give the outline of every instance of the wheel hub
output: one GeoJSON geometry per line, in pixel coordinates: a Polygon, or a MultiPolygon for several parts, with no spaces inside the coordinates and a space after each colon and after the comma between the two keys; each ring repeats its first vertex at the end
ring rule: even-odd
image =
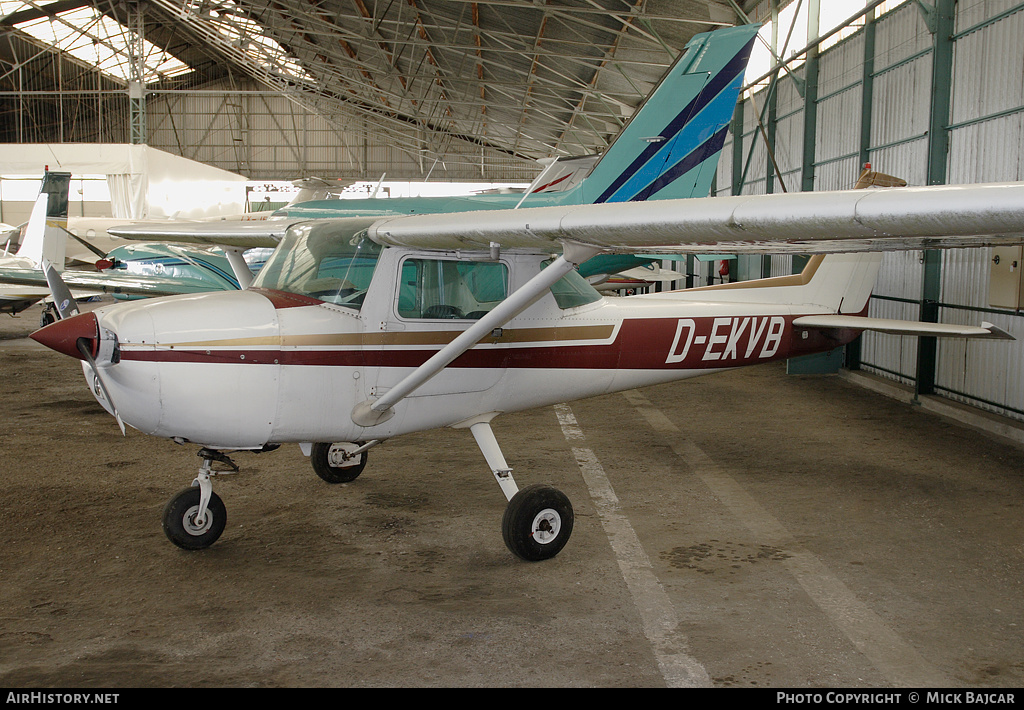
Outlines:
{"type": "Polygon", "coordinates": [[[538,513],[534,519],[531,528],[531,536],[538,544],[549,544],[557,538],[561,527],[561,518],[558,513],[553,509],[548,508],[538,513]]]}
{"type": "Polygon", "coordinates": [[[199,536],[210,530],[213,524],[213,515],[208,510],[202,523],[198,524],[196,523],[199,511],[199,506],[197,505],[188,509],[183,517],[183,529],[189,534],[195,536],[199,536]]]}
{"type": "Polygon", "coordinates": [[[349,452],[355,447],[335,444],[330,447],[328,454],[328,462],[331,467],[342,468],[356,466],[359,462],[359,456],[352,456],[349,452]]]}

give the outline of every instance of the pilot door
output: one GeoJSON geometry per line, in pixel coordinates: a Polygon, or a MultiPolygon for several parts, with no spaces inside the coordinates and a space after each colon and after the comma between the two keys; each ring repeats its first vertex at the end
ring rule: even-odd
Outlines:
{"type": "MultiPolygon", "coordinates": [[[[430,254],[407,253],[393,265],[396,284],[390,308],[380,322],[380,333],[367,356],[380,358],[371,396],[379,397],[505,299],[509,288],[509,265],[502,261],[479,261],[444,258],[430,254]]],[[[412,397],[485,391],[497,383],[504,371],[507,348],[502,342],[500,329],[495,330],[413,393],[412,397]]]]}

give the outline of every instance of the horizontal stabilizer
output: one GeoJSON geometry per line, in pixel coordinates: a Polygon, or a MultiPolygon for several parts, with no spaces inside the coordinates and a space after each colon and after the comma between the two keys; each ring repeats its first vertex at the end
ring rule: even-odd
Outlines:
{"type": "Polygon", "coordinates": [[[650,282],[670,282],[683,279],[687,276],[679,271],[657,268],[636,267],[631,269],[625,270],[618,272],[618,276],[638,280],[650,282]]]}
{"type": "Polygon", "coordinates": [[[893,334],[919,336],[979,338],[1005,340],[1015,340],[1013,336],[990,323],[983,322],[981,326],[971,326],[855,316],[839,315],[815,315],[798,317],[793,324],[801,327],[835,329],[868,330],[893,334]]]}

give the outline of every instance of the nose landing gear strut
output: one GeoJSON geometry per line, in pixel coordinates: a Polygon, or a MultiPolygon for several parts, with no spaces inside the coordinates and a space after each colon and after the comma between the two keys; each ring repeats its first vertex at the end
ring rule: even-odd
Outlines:
{"type": "Polygon", "coordinates": [[[221,474],[237,473],[240,469],[227,455],[215,450],[203,448],[196,454],[204,460],[198,474],[191,487],[184,489],[169,500],[163,511],[163,530],[170,541],[182,549],[197,550],[208,548],[220,537],[226,526],[226,509],[221,499],[212,489],[212,477],[221,474]],[[214,470],[214,462],[224,465],[228,469],[214,470]]]}

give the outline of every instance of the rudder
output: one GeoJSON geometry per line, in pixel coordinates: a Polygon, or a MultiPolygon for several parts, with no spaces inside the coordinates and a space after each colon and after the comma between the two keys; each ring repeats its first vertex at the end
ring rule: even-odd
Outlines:
{"type": "Polygon", "coordinates": [[[583,183],[583,202],[611,202],[698,197],[707,197],[735,108],[752,47],[760,25],[744,25],[700,34],[693,38],[654,91],[641,106],[583,183]]]}
{"type": "Polygon", "coordinates": [[[29,259],[36,264],[41,264],[44,258],[59,269],[63,269],[66,239],[63,230],[67,227],[69,192],[71,173],[46,171],[43,176],[39,194],[30,219],[24,230],[24,237],[16,256],[29,259]],[[50,232],[52,238],[44,239],[45,232],[50,232]]]}

